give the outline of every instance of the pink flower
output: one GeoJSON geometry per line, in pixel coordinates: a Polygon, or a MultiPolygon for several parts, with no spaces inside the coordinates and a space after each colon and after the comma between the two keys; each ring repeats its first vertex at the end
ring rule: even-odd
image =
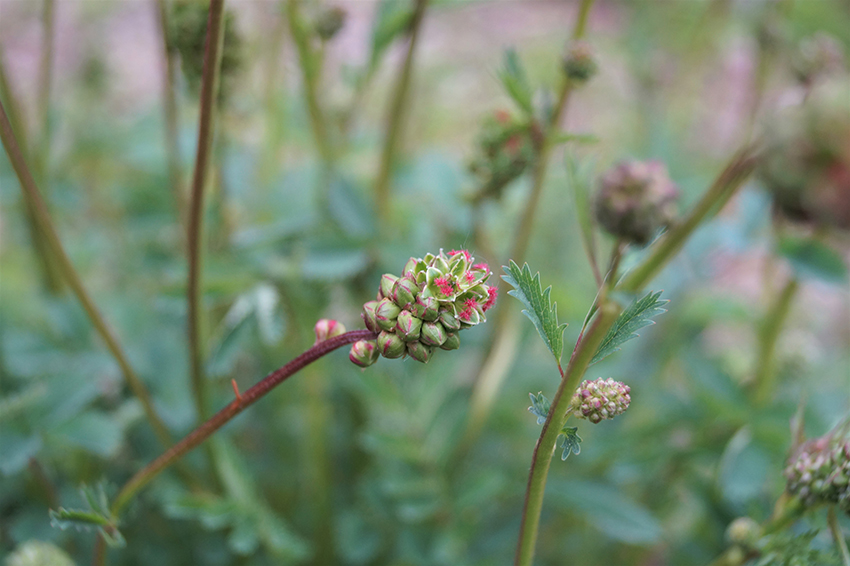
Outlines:
{"type": "Polygon", "coordinates": [[[495,285],[487,288],[488,294],[488,298],[482,309],[485,312],[491,308],[495,303],[498,293],[498,289],[495,285]]]}

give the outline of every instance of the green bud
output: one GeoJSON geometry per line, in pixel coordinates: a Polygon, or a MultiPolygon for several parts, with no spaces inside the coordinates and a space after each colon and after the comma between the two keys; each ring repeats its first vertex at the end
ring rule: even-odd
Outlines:
{"type": "Polygon", "coordinates": [[[414,341],[419,339],[422,320],[416,317],[410,311],[401,311],[397,318],[397,322],[395,326],[395,330],[406,342],[414,341]]]}
{"type": "Polygon", "coordinates": [[[380,287],[380,293],[383,298],[392,297],[392,290],[394,285],[398,279],[397,277],[391,274],[385,274],[381,276],[380,287]]]}
{"type": "Polygon", "coordinates": [[[440,311],[439,320],[447,330],[452,331],[458,331],[461,327],[461,321],[452,314],[448,310],[440,311]]]}
{"type": "Polygon", "coordinates": [[[394,329],[397,319],[401,310],[390,298],[383,298],[378,304],[376,308],[376,322],[379,327],[384,330],[391,331],[394,329]]]}
{"type": "Polygon", "coordinates": [[[343,26],[347,15],[345,10],[338,6],[334,6],[324,10],[321,12],[315,22],[314,28],[317,34],[321,39],[326,41],[334,37],[343,26]]]}
{"type": "Polygon", "coordinates": [[[405,342],[396,334],[382,330],[377,339],[377,345],[379,353],[386,358],[394,359],[402,357],[405,352],[405,342]]]}
{"type": "Polygon", "coordinates": [[[407,276],[401,278],[394,284],[392,297],[398,306],[406,309],[408,306],[413,304],[416,298],[419,293],[419,289],[414,279],[407,276]]]}
{"type": "Polygon", "coordinates": [[[567,76],[573,83],[580,84],[585,82],[591,78],[597,71],[597,66],[593,56],[592,50],[587,42],[579,41],[575,41],[569,48],[564,57],[563,64],[563,69],[567,76]]]}
{"type": "Polygon", "coordinates": [[[341,323],[335,320],[327,319],[320,319],[313,328],[316,336],[315,344],[340,335],[346,332],[345,326],[341,323]]]}
{"type": "Polygon", "coordinates": [[[438,301],[433,297],[424,297],[420,293],[412,307],[412,311],[416,316],[424,321],[433,321],[437,319],[439,311],[438,310],[438,301]]]}
{"type": "Polygon", "coordinates": [[[441,346],[446,341],[447,333],[443,325],[438,322],[424,322],[421,327],[420,340],[423,343],[430,346],[441,346]]]}
{"type": "Polygon", "coordinates": [[[740,545],[746,548],[755,548],[762,535],[761,528],[758,523],[749,517],[740,517],[731,522],[726,531],[727,538],[731,543],[740,545]]]}
{"type": "Polygon", "coordinates": [[[418,341],[416,341],[407,343],[407,351],[408,355],[419,362],[426,363],[429,361],[433,352],[433,348],[425,345],[418,341]]]}
{"type": "Polygon", "coordinates": [[[349,358],[352,362],[361,367],[367,367],[375,363],[379,357],[379,353],[376,342],[375,340],[361,340],[354,343],[350,349],[349,358]]]}
{"type": "Polygon", "coordinates": [[[363,311],[361,316],[367,329],[373,332],[380,332],[380,328],[377,323],[376,316],[376,308],[378,304],[378,301],[369,301],[363,305],[363,311]]]}
{"type": "Polygon", "coordinates": [[[441,349],[446,350],[451,350],[458,349],[460,345],[460,341],[459,337],[457,333],[448,334],[446,339],[440,347],[441,349]]]}
{"type": "Polygon", "coordinates": [[[605,379],[601,377],[595,380],[585,380],[575,392],[571,404],[576,417],[586,419],[595,424],[607,419],[611,419],[625,411],[630,403],[630,387],[611,378],[605,379]]]}

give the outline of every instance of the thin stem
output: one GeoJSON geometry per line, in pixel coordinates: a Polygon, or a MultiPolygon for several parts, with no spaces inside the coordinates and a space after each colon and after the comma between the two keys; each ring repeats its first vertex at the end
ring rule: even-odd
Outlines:
{"type": "Polygon", "coordinates": [[[775,366],[774,353],[781,330],[788,316],[795,295],[799,287],[798,279],[791,277],[781,291],[766,315],[759,333],[758,358],[756,373],[753,385],[755,392],[755,400],[757,404],[762,405],[768,401],[774,388],[775,376],[775,366]]]}
{"type": "Polygon", "coordinates": [[[92,566],[104,566],[106,559],[106,550],[107,550],[104,537],[99,531],[96,535],[92,561],[92,566]]]}
{"type": "Polygon", "coordinates": [[[577,387],[600,343],[620,312],[620,308],[610,302],[603,302],[599,314],[582,339],[564,373],[559,387],[553,400],[541,433],[534,450],[527,486],[515,561],[515,566],[530,566],[533,561],[547,476],[557,439],[569,415],[568,411],[573,392],[577,387]]]}
{"type": "Polygon", "coordinates": [[[179,121],[177,103],[175,92],[176,71],[172,45],[169,31],[168,12],[165,0],[156,0],[156,7],[161,38],[163,70],[163,83],[162,87],[165,149],[169,181],[178,217],[182,223],[185,219],[185,207],[186,207],[180,163],[178,137],[178,127],[179,121]]]}
{"type": "Polygon", "coordinates": [[[141,403],[148,420],[161,443],[165,446],[171,445],[171,439],[166,427],[154,410],[148,390],[132,369],[124,352],[85,288],[70,259],[66,254],[45,203],[42,199],[37,186],[27,165],[21,149],[15,137],[5,109],[0,101],[0,137],[23,191],[33,204],[33,210],[40,232],[44,237],[52,255],[57,259],[58,265],[65,279],[80,302],[96,330],[117,362],[128,386],[141,403]]]}
{"type": "MultiPolygon", "coordinates": [[[[29,194],[25,192],[23,196],[25,216],[27,227],[41,273],[45,289],[52,294],[57,294],[63,289],[62,276],[54,258],[50,255],[49,248],[44,236],[39,232],[34,205],[30,199],[29,194]]],[[[21,148],[30,150],[19,103],[8,81],[3,62],[2,45],[0,45],[0,98],[6,106],[10,123],[21,148]]]]}
{"type": "Polygon", "coordinates": [[[424,14],[428,0],[416,0],[409,31],[409,39],[406,52],[393,93],[387,122],[384,142],[378,174],[375,184],[375,210],[378,226],[385,230],[388,225],[388,217],[390,210],[390,180],[392,168],[407,113],[410,86],[413,66],[413,60],[424,14]]]}
{"type": "Polygon", "coordinates": [[[209,159],[214,132],[213,120],[217,98],[223,31],[224,0],[212,0],[210,4],[200,97],[200,111],[197,148],[192,184],[187,238],[188,250],[188,272],[187,291],[188,313],[188,336],[191,382],[198,419],[203,420],[206,414],[206,407],[201,340],[201,322],[200,289],[202,249],[202,234],[205,186],[209,167],[209,159]]]}
{"type": "Polygon", "coordinates": [[[37,145],[33,150],[34,162],[34,174],[44,189],[47,177],[50,148],[50,97],[52,81],[52,69],[54,46],[54,0],[44,0],[42,11],[42,41],[38,75],[37,110],[40,130],[37,145]]]}
{"type": "Polygon", "coordinates": [[[376,339],[375,334],[368,330],[351,331],[319,343],[315,345],[279,369],[271,373],[258,383],[246,391],[204,423],[136,474],[124,485],[116,498],[112,508],[113,515],[117,517],[121,511],[137,492],[160,473],[188,452],[203,442],[224,425],[248,407],[270,392],[275,387],[304,367],[342,346],[363,339],[376,339]]]}
{"type": "Polygon", "coordinates": [[[834,504],[829,506],[827,517],[828,525],[832,536],[841,556],[843,566],[850,566],[850,552],[838,522],[834,504]]]}
{"type": "Polygon", "coordinates": [[[736,154],[684,220],[673,227],[654,244],[652,252],[646,260],[629,274],[619,286],[623,291],[634,292],[639,290],[657,274],[671,258],[675,256],[695,229],[708,217],[721,209],[743,184],[756,167],[759,157],[756,146],[750,146],[736,154]]]}
{"type": "MultiPolygon", "coordinates": [[[[476,438],[482,429],[494,401],[515,356],[518,334],[509,330],[516,325],[516,315],[513,310],[502,307],[497,309],[490,346],[476,378],[471,401],[470,416],[462,445],[467,447],[476,438]]],[[[515,240],[508,257],[521,264],[526,254],[548,168],[550,154],[567,110],[572,86],[565,76],[562,81],[556,106],[545,129],[544,137],[533,167],[532,184],[517,230],[515,240]]],[[[595,0],[582,0],[572,38],[579,39],[583,37],[590,9],[595,0]]],[[[510,288],[504,281],[499,281],[499,294],[505,296],[510,288]]]]}

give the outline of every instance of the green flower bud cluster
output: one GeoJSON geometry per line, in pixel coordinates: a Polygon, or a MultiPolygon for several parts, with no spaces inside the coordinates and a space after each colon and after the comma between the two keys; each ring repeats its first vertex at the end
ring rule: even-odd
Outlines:
{"type": "MultiPolygon", "coordinates": [[[[190,88],[195,91],[199,90],[203,71],[203,64],[209,9],[209,0],[178,0],[173,3],[169,23],[168,39],[171,48],[179,53],[183,72],[190,88]]],[[[242,65],[242,40],[237,31],[234,13],[228,10],[224,12],[223,27],[223,45],[221,57],[220,84],[219,98],[223,101],[232,90],[237,72],[242,65]]]]}
{"type": "Polygon", "coordinates": [[[579,418],[586,419],[595,424],[607,419],[611,419],[625,411],[630,403],[630,387],[611,378],[605,379],[601,377],[595,380],[584,380],[579,388],[575,392],[571,401],[571,407],[574,415],[579,418]]]}
{"type": "Polygon", "coordinates": [[[726,531],[726,536],[730,543],[739,545],[745,548],[755,548],[762,535],[762,530],[759,524],[753,519],[749,517],[740,517],[731,522],[726,531]]]}
{"type": "Polygon", "coordinates": [[[820,503],[836,504],[845,512],[850,514],[850,439],[844,439],[836,442],[831,437],[823,437],[806,442],[800,446],[784,471],[788,492],[798,496],[805,505],[810,507],[820,503]]]}
{"type": "Polygon", "coordinates": [[[436,349],[451,350],[459,348],[459,331],[486,321],[485,312],[491,308],[496,300],[497,287],[485,285],[491,273],[486,263],[476,263],[467,250],[445,253],[441,250],[438,255],[428,254],[423,258],[411,258],[404,267],[401,278],[387,273],[382,276],[377,299],[364,304],[362,317],[367,328],[379,335],[376,340],[362,340],[354,343],[349,356],[352,362],[362,367],[370,366],[381,356],[392,359],[407,356],[424,363],[429,361],[436,349]]]}
{"type": "Polygon", "coordinates": [[[775,207],[788,219],[817,227],[850,230],[850,115],[847,111],[847,82],[825,84],[813,92],[805,106],[787,110],[781,118],[773,121],[767,132],[767,146],[761,164],[759,174],[766,189],[771,193],[775,207]]]}
{"type": "Polygon", "coordinates": [[[572,42],[564,56],[563,61],[563,69],[568,78],[575,84],[582,84],[586,82],[596,74],[598,68],[590,45],[586,42],[580,40],[572,42]]]}
{"type": "Polygon", "coordinates": [[[611,234],[639,245],[645,245],[662,228],[672,223],[676,215],[676,202],[679,192],[675,184],[669,179],[666,168],[661,162],[655,161],[642,162],[638,161],[627,161],[619,164],[603,175],[599,188],[595,195],[593,205],[595,217],[602,226],[611,234]]]}
{"type": "Polygon", "coordinates": [[[539,127],[533,122],[516,119],[508,111],[500,110],[484,119],[477,141],[476,155],[469,164],[469,170],[477,179],[478,189],[473,199],[478,200],[486,198],[499,198],[507,185],[524,173],[533,161],[542,138],[539,127]]]}
{"type": "Polygon", "coordinates": [[[314,29],[316,33],[323,41],[327,41],[333,38],[343,27],[348,13],[342,8],[338,6],[325,7],[317,16],[314,22],[314,29]]]}

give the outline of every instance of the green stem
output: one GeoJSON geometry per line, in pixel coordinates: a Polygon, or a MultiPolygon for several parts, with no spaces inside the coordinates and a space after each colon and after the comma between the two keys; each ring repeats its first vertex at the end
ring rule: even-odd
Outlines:
{"type": "Polygon", "coordinates": [[[148,390],[132,369],[124,352],[85,288],[70,259],[64,250],[49,213],[25,160],[23,153],[16,139],[4,107],[0,101],[0,137],[13,168],[18,178],[22,190],[33,205],[33,210],[39,231],[44,237],[51,253],[56,259],[62,274],[83,307],[96,330],[117,362],[128,386],[141,403],[148,420],[161,443],[165,446],[171,445],[171,439],[166,427],[154,410],[148,390]]]}
{"type": "MultiPolygon", "coordinates": [[[[57,294],[63,289],[62,276],[55,260],[51,255],[45,238],[38,229],[35,207],[28,193],[24,192],[23,197],[26,224],[35,253],[36,259],[41,271],[42,279],[45,289],[52,294],[57,294]]],[[[3,62],[2,45],[0,45],[0,98],[8,110],[8,117],[15,135],[22,150],[30,148],[27,137],[18,100],[9,84],[3,62]]]]}
{"type": "MultiPolygon", "coordinates": [[[[475,380],[470,407],[470,415],[462,446],[469,446],[483,428],[497,394],[512,363],[517,349],[518,334],[509,330],[516,326],[516,313],[511,309],[502,307],[497,309],[489,348],[475,380]]],[[[560,131],[560,125],[567,111],[572,85],[565,77],[562,81],[556,106],[545,129],[544,137],[534,164],[531,189],[517,229],[515,240],[508,257],[520,263],[526,254],[546,176],[551,152],[556,138],[560,131]]],[[[583,38],[590,9],[595,0],[582,0],[572,36],[574,40],[583,38]]],[[[504,297],[511,288],[503,281],[499,281],[499,294],[504,297]]]]}
{"type": "Polygon", "coordinates": [[[192,184],[187,237],[188,259],[187,301],[188,305],[188,336],[191,382],[196,409],[199,420],[204,420],[206,413],[206,407],[201,340],[201,319],[200,290],[202,247],[202,234],[205,188],[209,166],[209,159],[214,132],[213,120],[217,97],[223,36],[224,0],[211,0],[210,4],[200,97],[200,111],[197,149],[192,184]]]}
{"type": "Polygon", "coordinates": [[[515,561],[515,566],[530,566],[533,561],[547,476],[557,439],[569,415],[568,411],[573,392],[575,391],[600,343],[620,312],[620,308],[610,302],[603,302],[597,317],[586,333],[577,347],[571,360],[563,374],[563,378],[552,402],[551,408],[543,425],[543,429],[534,450],[527,486],[515,561]]]}
{"type": "Polygon", "coordinates": [[[186,207],[179,156],[178,131],[179,118],[175,92],[176,72],[173,54],[174,49],[172,45],[169,31],[168,12],[165,0],[156,0],[156,7],[162,42],[163,82],[162,94],[163,98],[164,138],[169,181],[178,217],[182,223],[185,219],[185,211],[186,207]]]}
{"type": "Polygon", "coordinates": [[[843,566],[850,566],[850,552],[838,522],[834,504],[829,506],[827,517],[828,525],[833,538],[841,556],[843,566]]]}
{"type": "Polygon", "coordinates": [[[798,279],[791,277],[781,291],[775,302],[771,307],[763,323],[759,333],[758,359],[756,373],[753,385],[755,392],[755,400],[758,405],[764,405],[769,399],[774,389],[775,375],[775,365],[774,354],[778,338],[789,313],[793,299],[799,287],[798,279]]]}
{"type": "Polygon", "coordinates": [[[33,149],[34,163],[34,174],[44,191],[47,178],[50,147],[50,97],[52,81],[52,69],[54,46],[54,0],[44,0],[42,11],[42,40],[38,75],[37,108],[40,131],[37,146],[33,149]]]}
{"type": "Polygon", "coordinates": [[[194,448],[203,442],[225,424],[268,393],[275,387],[304,367],[342,346],[363,339],[374,339],[375,335],[369,330],[355,330],[318,343],[279,369],[271,373],[258,383],[240,395],[233,401],[156,459],[134,475],[122,488],[111,507],[113,516],[118,517],[121,511],[137,492],[164,470],[194,448]]]}
{"type": "Polygon", "coordinates": [[[654,244],[651,254],[643,263],[631,272],[619,286],[620,289],[629,292],[636,292],[652,279],[681,248],[696,228],[707,218],[721,209],[743,184],[756,167],[758,160],[758,156],[755,146],[750,146],[736,154],[684,220],[673,227],[654,244]]]}
{"type": "Polygon", "coordinates": [[[393,92],[389,113],[387,120],[386,131],[379,169],[375,184],[375,213],[380,232],[384,232],[389,224],[388,216],[391,209],[390,204],[390,179],[395,155],[398,149],[398,144],[407,113],[410,86],[413,66],[414,55],[424,14],[428,0],[416,0],[414,11],[411,19],[407,49],[393,92]]]}

